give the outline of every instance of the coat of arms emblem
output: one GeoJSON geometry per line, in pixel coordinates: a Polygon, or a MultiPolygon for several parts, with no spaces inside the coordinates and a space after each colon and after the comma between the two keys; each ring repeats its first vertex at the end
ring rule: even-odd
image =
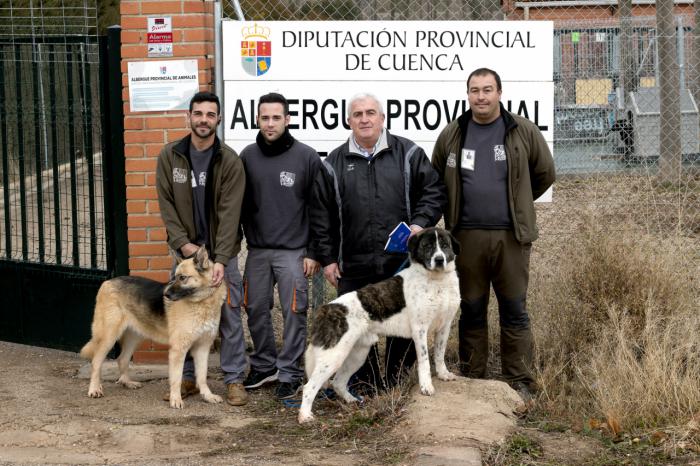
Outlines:
{"type": "Polygon", "coordinates": [[[253,26],[242,28],[241,55],[241,64],[246,73],[253,76],[260,76],[266,73],[269,69],[271,65],[271,41],[269,39],[270,33],[270,29],[254,23],[253,26]]]}

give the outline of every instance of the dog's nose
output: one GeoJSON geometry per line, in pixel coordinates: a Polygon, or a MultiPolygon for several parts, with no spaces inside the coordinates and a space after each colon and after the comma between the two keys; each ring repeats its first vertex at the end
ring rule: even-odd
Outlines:
{"type": "Polygon", "coordinates": [[[434,258],[434,262],[436,267],[440,267],[444,266],[445,260],[443,256],[439,256],[434,258]]]}

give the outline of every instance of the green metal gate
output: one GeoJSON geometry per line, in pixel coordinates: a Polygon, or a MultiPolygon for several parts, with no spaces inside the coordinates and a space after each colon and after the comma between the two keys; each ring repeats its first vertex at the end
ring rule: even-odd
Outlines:
{"type": "Polygon", "coordinates": [[[96,292],[102,281],[110,277],[128,273],[127,257],[120,57],[120,28],[114,27],[103,37],[95,33],[67,35],[37,34],[34,27],[30,33],[0,34],[0,339],[35,345],[76,350],[89,339],[90,325],[96,292]]]}

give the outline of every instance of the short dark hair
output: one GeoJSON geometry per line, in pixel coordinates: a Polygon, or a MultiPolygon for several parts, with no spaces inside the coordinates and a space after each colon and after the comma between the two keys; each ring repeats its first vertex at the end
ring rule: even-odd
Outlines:
{"type": "Polygon", "coordinates": [[[495,79],[497,86],[497,90],[501,92],[502,88],[501,79],[497,72],[493,70],[486,68],[480,68],[471,72],[467,80],[467,89],[469,89],[469,82],[473,76],[481,76],[492,75],[495,79]]]}
{"type": "Polygon", "coordinates": [[[215,102],[217,107],[217,114],[220,114],[220,102],[218,96],[210,92],[206,91],[202,91],[195,94],[191,99],[189,105],[189,111],[192,112],[193,106],[195,103],[208,102],[215,102]]]}
{"type": "Polygon", "coordinates": [[[285,116],[289,114],[289,104],[286,98],[282,94],[272,92],[264,95],[259,98],[259,100],[257,109],[259,114],[261,104],[272,103],[279,103],[283,105],[284,113],[285,116]]]}

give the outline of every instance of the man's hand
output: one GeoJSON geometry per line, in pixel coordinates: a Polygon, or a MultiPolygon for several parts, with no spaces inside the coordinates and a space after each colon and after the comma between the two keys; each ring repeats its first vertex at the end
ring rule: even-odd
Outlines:
{"type": "Polygon", "coordinates": [[[308,258],[303,258],[303,268],[304,274],[307,278],[311,277],[315,274],[320,270],[320,263],[312,259],[308,258]]]}
{"type": "Polygon", "coordinates": [[[338,287],[338,280],[341,276],[338,265],[337,263],[333,263],[324,267],[324,276],[331,285],[336,288],[338,287]]]}
{"type": "Polygon", "coordinates": [[[180,248],[181,255],[185,258],[187,258],[195,254],[199,247],[198,245],[191,243],[187,243],[180,248]]]}
{"type": "Polygon", "coordinates": [[[420,226],[415,224],[411,224],[410,227],[411,232],[409,236],[409,238],[410,238],[418,233],[423,230],[423,227],[420,226]]]}
{"type": "Polygon", "coordinates": [[[213,268],[212,283],[212,287],[218,287],[222,282],[224,275],[225,265],[217,262],[215,263],[213,268]]]}

